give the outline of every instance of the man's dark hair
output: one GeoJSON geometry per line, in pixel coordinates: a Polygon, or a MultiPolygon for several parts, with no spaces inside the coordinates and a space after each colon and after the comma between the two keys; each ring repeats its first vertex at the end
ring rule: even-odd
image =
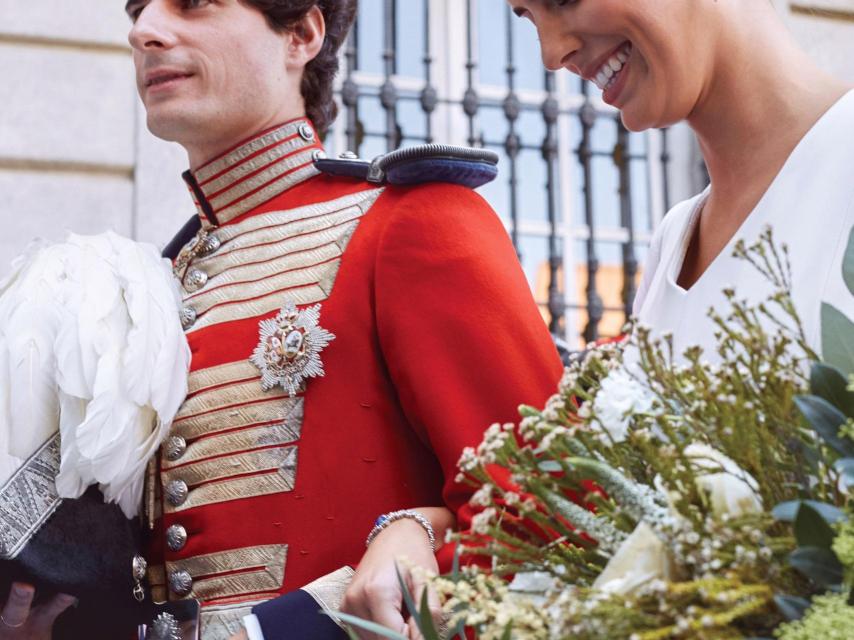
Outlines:
{"type": "Polygon", "coordinates": [[[320,52],[305,68],[301,86],[301,91],[305,104],[307,116],[311,119],[316,129],[323,134],[338,114],[333,95],[333,81],[338,68],[338,51],[346,36],[355,17],[357,6],[357,0],[241,0],[246,4],[254,7],[262,12],[273,29],[279,32],[296,28],[299,22],[314,5],[322,11],[326,26],[326,37],[320,52]]]}

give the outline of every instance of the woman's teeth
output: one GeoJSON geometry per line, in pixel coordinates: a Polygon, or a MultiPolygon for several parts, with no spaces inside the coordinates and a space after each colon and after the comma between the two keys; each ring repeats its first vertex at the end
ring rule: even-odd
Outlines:
{"type": "Polygon", "coordinates": [[[594,77],[593,81],[600,90],[604,91],[616,82],[620,72],[629,58],[632,48],[632,44],[628,43],[619,50],[606,61],[594,77]]]}

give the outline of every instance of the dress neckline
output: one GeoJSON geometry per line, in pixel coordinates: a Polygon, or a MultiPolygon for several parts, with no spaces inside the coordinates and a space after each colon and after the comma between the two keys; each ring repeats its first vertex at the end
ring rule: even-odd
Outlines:
{"type": "Polygon", "coordinates": [[[677,245],[678,249],[674,254],[666,274],[667,283],[676,292],[684,296],[689,294],[710,278],[709,273],[718,269],[720,264],[731,257],[735,245],[740,238],[758,237],[759,231],[758,226],[762,224],[767,202],[796,164],[802,155],[811,153],[817,147],[821,148],[821,139],[833,135],[836,114],[845,112],[846,105],[850,102],[854,111],[854,88],[845,93],[822,114],[797,143],[754,207],[738,227],[726,244],[689,288],[684,288],[677,283],[683,267],[685,259],[702,212],[710,194],[711,185],[706,187],[702,193],[695,197],[677,245]]]}

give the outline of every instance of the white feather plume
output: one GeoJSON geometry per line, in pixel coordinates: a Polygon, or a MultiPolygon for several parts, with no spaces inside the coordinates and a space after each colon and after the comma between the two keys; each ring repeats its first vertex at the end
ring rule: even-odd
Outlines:
{"type": "Polygon", "coordinates": [[[98,484],[106,500],[117,503],[129,518],[139,512],[146,465],[167,434],[171,423],[186,395],[190,353],[179,319],[181,298],[168,261],[161,258],[154,247],[107,233],[94,236],[71,235],[63,244],[34,246],[13,264],[13,271],[0,285],[0,484],[58,429],[61,437],[61,467],[55,482],[61,498],[78,498],[90,485],[98,484]]]}

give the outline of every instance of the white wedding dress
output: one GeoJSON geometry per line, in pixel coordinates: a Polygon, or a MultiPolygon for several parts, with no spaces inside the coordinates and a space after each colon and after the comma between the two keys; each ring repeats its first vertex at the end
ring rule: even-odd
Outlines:
{"type": "Polygon", "coordinates": [[[854,220],[854,93],[852,89],[829,109],[800,141],[760,201],[725,248],[690,289],[682,289],[677,282],[691,237],[708,190],[675,206],[666,216],[654,235],[641,284],[635,301],[634,312],[641,324],[651,327],[655,334],[672,333],[676,353],[680,354],[690,345],[702,346],[710,363],[716,361],[714,326],[707,313],[711,306],[725,316],[729,306],[721,290],[733,286],[738,297],[757,303],[764,300],[772,289],[767,280],[750,264],[731,255],[739,238],[750,244],[757,240],[764,228],[771,225],[777,246],[784,243],[789,247],[793,277],[791,294],[803,322],[808,342],[813,349],[820,352],[821,342],[820,310],[822,302],[828,302],[854,320],[854,296],[847,290],[842,277],[842,261],[854,220]]]}

